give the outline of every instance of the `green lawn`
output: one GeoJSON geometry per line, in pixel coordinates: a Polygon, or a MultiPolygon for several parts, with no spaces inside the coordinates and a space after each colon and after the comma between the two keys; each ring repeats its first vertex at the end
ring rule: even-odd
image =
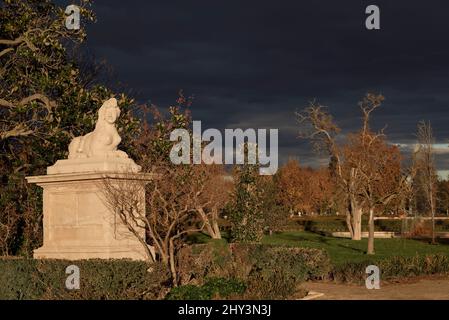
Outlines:
{"type": "Polygon", "coordinates": [[[375,250],[376,254],[372,257],[365,254],[367,247],[367,238],[360,241],[354,241],[349,239],[329,237],[306,231],[292,231],[288,232],[279,233],[264,237],[263,242],[265,244],[283,245],[324,249],[328,252],[332,260],[336,265],[352,261],[362,261],[368,259],[381,259],[392,256],[413,256],[417,254],[422,255],[433,253],[443,253],[449,255],[449,244],[443,244],[431,245],[424,241],[394,238],[392,239],[375,239],[375,250]]]}

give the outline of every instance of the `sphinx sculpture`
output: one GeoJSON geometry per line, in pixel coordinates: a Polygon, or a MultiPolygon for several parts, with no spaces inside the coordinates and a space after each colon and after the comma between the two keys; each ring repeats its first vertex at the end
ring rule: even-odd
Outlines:
{"type": "Polygon", "coordinates": [[[115,123],[120,114],[120,110],[117,104],[117,100],[115,98],[111,98],[103,103],[98,112],[98,118],[95,129],[91,132],[83,136],[75,137],[71,142],[69,146],[69,159],[84,158],[97,157],[95,156],[106,157],[113,157],[128,158],[126,153],[117,149],[117,147],[121,141],[121,138],[118,133],[116,128],[115,123]]]}
{"type": "Polygon", "coordinates": [[[120,114],[120,110],[116,98],[111,98],[103,103],[98,112],[98,118],[96,124],[95,129],[85,135],[73,138],[68,148],[69,152],[68,159],[62,160],[58,160],[55,165],[47,168],[47,174],[86,172],[103,172],[107,171],[122,172],[139,172],[141,169],[125,152],[117,149],[121,141],[121,138],[118,132],[115,124],[120,114]]]}
{"type": "MultiPolygon", "coordinates": [[[[51,258],[75,260],[96,258],[109,259],[116,259],[126,258],[138,260],[146,260],[146,252],[136,237],[118,217],[116,209],[107,202],[104,197],[104,186],[112,186],[126,189],[132,186],[134,194],[139,203],[145,204],[145,190],[144,185],[154,177],[150,174],[140,172],[141,168],[124,152],[117,149],[121,139],[115,125],[120,113],[116,98],[112,98],[104,102],[98,111],[98,119],[94,130],[82,136],[73,138],[69,146],[68,159],[58,160],[54,165],[47,167],[47,175],[26,177],[27,181],[43,188],[43,246],[34,251],[34,258],[51,258]]],[[[138,230],[140,237],[145,237],[145,229],[138,230]]]]}

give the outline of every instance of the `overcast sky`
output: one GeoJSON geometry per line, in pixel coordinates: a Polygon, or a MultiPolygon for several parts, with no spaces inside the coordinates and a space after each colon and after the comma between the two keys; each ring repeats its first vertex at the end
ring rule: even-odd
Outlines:
{"type": "Polygon", "coordinates": [[[388,125],[386,132],[391,143],[414,144],[414,132],[418,121],[424,119],[431,121],[437,141],[441,146],[438,157],[439,170],[449,170],[449,155],[446,148],[449,143],[449,0],[427,1],[296,0],[267,1],[263,0],[182,0],[178,1],[162,0],[97,0],[93,8],[97,15],[98,22],[88,27],[88,43],[90,50],[99,58],[105,58],[114,70],[116,80],[124,84],[141,101],[150,101],[162,107],[174,102],[179,88],[195,96],[192,112],[194,120],[201,120],[204,128],[278,128],[281,160],[294,157],[304,164],[317,165],[317,159],[308,143],[297,139],[297,128],[294,112],[306,106],[309,100],[314,99],[327,106],[345,132],[357,128],[361,119],[356,102],[368,91],[381,92],[386,98],[385,105],[373,115],[373,127],[378,129],[388,125]],[[365,27],[365,9],[370,3],[380,6],[381,30],[368,31],[365,27]]]}

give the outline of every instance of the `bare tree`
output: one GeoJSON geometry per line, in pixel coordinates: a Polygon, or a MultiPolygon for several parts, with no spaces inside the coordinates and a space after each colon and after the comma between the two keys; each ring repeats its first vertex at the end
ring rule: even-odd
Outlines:
{"type": "Polygon", "coordinates": [[[218,222],[220,214],[230,199],[230,194],[232,190],[233,183],[226,176],[223,165],[210,165],[202,164],[194,167],[196,180],[192,187],[196,188],[193,199],[198,217],[204,224],[204,231],[213,239],[221,239],[221,233],[218,222]]]}
{"type": "Polygon", "coordinates": [[[418,143],[417,158],[420,182],[421,186],[423,190],[430,210],[432,225],[432,243],[435,243],[435,212],[436,202],[437,178],[435,164],[433,145],[435,142],[430,122],[421,121],[418,125],[417,132],[418,143]]]}
{"type": "Polygon", "coordinates": [[[398,197],[402,180],[400,170],[400,155],[397,148],[388,146],[385,140],[383,130],[376,133],[371,131],[369,126],[371,113],[379,108],[384,99],[382,95],[369,93],[358,103],[362,113],[362,126],[359,132],[348,135],[345,144],[337,144],[337,137],[341,130],[334,122],[332,117],[323,107],[312,102],[302,113],[297,113],[299,123],[304,126],[300,134],[300,138],[307,138],[311,140],[316,150],[326,150],[330,157],[330,169],[337,187],[336,194],[340,195],[339,206],[346,208],[346,221],[352,240],[360,240],[362,232],[362,220],[363,208],[369,212],[369,230],[368,253],[374,254],[374,217],[376,208],[385,207],[393,199],[398,197]]]}
{"type": "MultiPolygon", "coordinates": [[[[141,158],[139,163],[147,174],[139,175],[129,173],[125,174],[119,179],[108,179],[104,181],[103,192],[106,203],[117,215],[128,230],[141,244],[144,248],[149,261],[160,261],[170,270],[174,286],[179,284],[177,254],[181,247],[185,245],[188,234],[204,231],[213,238],[218,239],[222,237],[218,223],[219,213],[226,203],[228,198],[229,181],[224,180],[224,166],[214,165],[174,165],[163,157],[158,157],[154,154],[141,158]],[[145,197],[142,196],[145,190],[145,197]]],[[[146,134],[150,136],[152,134],[149,130],[146,134]]]]}
{"type": "MultiPolygon", "coordinates": [[[[346,221],[348,229],[353,240],[361,240],[362,230],[362,205],[359,198],[361,191],[361,184],[364,177],[358,166],[350,163],[350,156],[348,156],[348,146],[344,147],[338,144],[336,140],[337,136],[340,132],[340,128],[335,124],[332,116],[327,112],[323,106],[311,102],[308,108],[300,113],[296,113],[298,121],[303,127],[300,133],[300,138],[306,138],[311,140],[315,149],[319,151],[324,149],[330,156],[330,168],[335,180],[337,187],[341,190],[339,193],[343,198],[339,201],[345,204],[346,210],[346,221]]],[[[361,135],[364,140],[369,128],[369,116],[372,111],[379,107],[384,98],[380,95],[367,94],[363,100],[359,104],[364,115],[361,135]]]]}
{"type": "Polygon", "coordinates": [[[358,197],[360,202],[369,213],[369,232],[367,254],[374,254],[374,217],[376,208],[386,206],[393,198],[397,196],[401,181],[400,160],[401,162],[399,150],[393,146],[388,146],[385,140],[384,129],[376,133],[371,130],[369,125],[371,113],[379,107],[384,99],[382,95],[367,94],[359,104],[362,114],[363,123],[361,131],[355,135],[350,135],[345,150],[345,159],[352,172],[357,172],[358,176],[358,190],[352,192],[352,196],[358,197]]]}
{"type": "Polygon", "coordinates": [[[171,272],[173,284],[178,285],[177,252],[185,244],[186,236],[190,233],[202,231],[205,225],[204,221],[198,219],[196,202],[198,190],[195,173],[192,166],[161,165],[154,167],[151,179],[146,175],[141,179],[136,179],[136,176],[130,173],[125,175],[122,179],[106,179],[103,184],[103,194],[107,205],[115,212],[131,234],[135,236],[144,248],[149,261],[161,261],[171,272]],[[146,194],[143,202],[141,195],[145,189],[146,194]]]}
{"type": "Polygon", "coordinates": [[[396,146],[389,146],[381,135],[370,133],[367,139],[368,135],[356,136],[354,141],[355,145],[359,144],[359,147],[349,160],[360,175],[359,188],[359,201],[368,212],[369,216],[368,224],[369,229],[367,254],[374,254],[374,219],[376,211],[382,211],[389,205],[391,201],[400,197],[402,185],[404,180],[401,171],[401,156],[399,150],[396,146]]]}
{"type": "Polygon", "coordinates": [[[336,139],[341,130],[335,123],[332,116],[327,112],[326,108],[312,101],[309,106],[301,112],[296,114],[298,122],[302,127],[298,137],[311,140],[314,148],[316,152],[326,151],[330,157],[331,173],[335,179],[335,184],[342,191],[338,193],[342,195],[341,203],[345,203],[346,211],[346,221],[348,229],[353,240],[361,240],[361,221],[362,209],[358,202],[357,196],[359,174],[355,168],[351,168],[348,173],[344,167],[344,160],[341,146],[338,145],[336,139]]]}
{"type": "Polygon", "coordinates": [[[143,247],[146,254],[147,260],[153,262],[158,261],[154,247],[147,242],[146,233],[148,226],[147,216],[145,214],[145,186],[150,180],[160,178],[150,174],[142,176],[131,173],[122,173],[114,176],[108,175],[107,179],[103,180],[100,186],[105,204],[114,214],[118,216],[119,220],[123,225],[139,242],[143,247]]]}

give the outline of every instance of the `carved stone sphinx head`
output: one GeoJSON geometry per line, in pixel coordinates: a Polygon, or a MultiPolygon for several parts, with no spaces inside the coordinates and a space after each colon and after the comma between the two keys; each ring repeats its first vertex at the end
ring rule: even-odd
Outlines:
{"type": "Polygon", "coordinates": [[[105,122],[110,124],[114,124],[120,114],[120,110],[118,106],[117,101],[115,98],[111,98],[103,103],[98,112],[98,122],[105,122]]]}

